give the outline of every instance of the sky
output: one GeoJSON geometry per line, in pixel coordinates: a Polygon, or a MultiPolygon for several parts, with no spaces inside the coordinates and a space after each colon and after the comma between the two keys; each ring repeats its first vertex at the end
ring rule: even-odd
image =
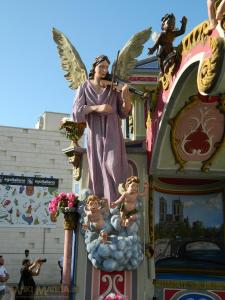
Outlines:
{"type": "MultiPolygon", "coordinates": [[[[0,0],[0,27],[1,39],[0,55],[1,59],[0,68],[0,126],[8,126],[26,128],[33,128],[41,115],[46,111],[54,112],[71,113],[75,92],[68,87],[68,83],[64,77],[64,73],[61,68],[56,46],[52,38],[52,28],[55,27],[61,31],[68,37],[79,53],[88,71],[95,57],[101,54],[106,54],[112,62],[115,60],[117,53],[134,34],[147,28],[152,27],[153,32],[160,32],[162,15],[173,12],[176,17],[176,26],[179,27],[181,18],[185,15],[188,19],[186,34],[203,21],[207,19],[207,13],[206,0],[179,1],[175,0],[114,0],[108,1],[96,0],[0,0]]],[[[149,40],[146,44],[142,54],[139,59],[147,58],[147,48],[153,46],[153,41],[149,40]]],[[[180,41],[176,40],[174,46],[180,41]]]]}

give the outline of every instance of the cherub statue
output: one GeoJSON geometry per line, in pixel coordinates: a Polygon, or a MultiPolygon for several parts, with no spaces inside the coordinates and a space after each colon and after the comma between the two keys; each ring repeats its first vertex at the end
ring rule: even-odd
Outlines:
{"type": "MultiPolygon", "coordinates": [[[[157,39],[157,40],[152,48],[148,48],[148,53],[149,55],[153,54],[157,49],[158,53],[158,57],[161,71],[162,75],[167,71],[168,67],[168,62],[173,56],[173,62],[174,62],[176,54],[173,44],[174,39],[184,33],[186,28],[187,19],[184,15],[181,21],[181,27],[179,30],[175,29],[175,18],[174,14],[166,14],[161,20],[161,27],[162,31],[157,39]]],[[[170,62],[169,65],[171,64],[170,62]]]]}
{"type": "MultiPolygon", "coordinates": [[[[117,198],[119,194],[117,190],[119,183],[124,181],[128,175],[128,165],[125,147],[119,118],[125,118],[131,113],[132,107],[128,85],[123,87],[121,92],[115,91],[109,86],[102,85],[102,81],[109,77],[109,67],[110,63],[109,58],[105,55],[101,55],[96,58],[88,75],[84,64],[75,48],[64,34],[53,28],[53,37],[58,46],[58,51],[60,56],[63,69],[67,72],[65,76],[70,83],[71,89],[77,89],[76,98],[74,103],[73,112],[74,121],[78,123],[86,122],[87,126],[87,154],[89,167],[90,183],[89,187],[97,197],[103,197],[111,201],[117,198]]],[[[150,28],[134,35],[122,49],[119,54],[114,66],[112,78],[117,77],[121,80],[127,81],[137,61],[136,59],[141,53],[143,49],[143,44],[149,39],[151,32],[150,28]]]]}
{"type": "Polygon", "coordinates": [[[127,179],[125,185],[125,190],[119,199],[112,203],[111,202],[111,207],[114,208],[117,206],[119,207],[120,211],[121,225],[125,227],[129,226],[129,224],[130,224],[137,219],[137,213],[138,211],[136,207],[138,197],[141,197],[146,195],[147,194],[148,184],[146,181],[144,184],[144,192],[140,193],[139,193],[138,189],[140,181],[138,177],[136,176],[132,176],[128,178],[127,179]]]}
{"type": "Polygon", "coordinates": [[[220,2],[217,8],[216,7],[216,0],[207,0],[208,14],[210,26],[210,30],[214,29],[217,25],[218,21],[221,21],[223,17],[223,15],[225,11],[225,0],[220,1],[220,2]]]}
{"type": "Polygon", "coordinates": [[[82,226],[85,231],[89,228],[100,233],[101,238],[102,237],[104,244],[107,240],[109,227],[105,221],[104,214],[105,214],[104,205],[102,208],[101,203],[101,199],[94,195],[90,195],[87,199],[86,202],[86,206],[85,210],[86,216],[84,219],[84,223],[82,226]]]}

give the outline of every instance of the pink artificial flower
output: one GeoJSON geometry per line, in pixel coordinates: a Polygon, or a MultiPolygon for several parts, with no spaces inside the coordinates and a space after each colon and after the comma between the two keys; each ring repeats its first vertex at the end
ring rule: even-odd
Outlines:
{"type": "Polygon", "coordinates": [[[54,197],[51,201],[52,204],[54,205],[58,205],[59,199],[55,198],[54,197]]]}
{"type": "Polygon", "coordinates": [[[67,194],[63,192],[62,191],[59,195],[61,199],[64,198],[68,197],[67,196],[67,194]]]}
{"type": "Polygon", "coordinates": [[[59,195],[57,195],[54,199],[53,197],[53,201],[55,198],[56,201],[60,201],[61,200],[61,196],[59,195]]]}
{"type": "Polygon", "coordinates": [[[72,202],[68,202],[68,207],[73,207],[74,205],[74,203],[72,202]]]}
{"type": "Polygon", "coordinates": [[[49,204],[49,208],[48,206],[50,212],[52,213],[56,213],[57,211],[57,206],[55,206],[51,201],[49,204]]]}
{"type": "Polygon", "coordinates": [[[78,200],[78,196],[71,192],[69,193],[61,192],[61,193],[54,197],[50,202],[48,208],[50,213],[57,213],[58,216],[61,211],[62,213],[62,208],[70,207],[69,208],[75,207],[76,204],[78,200]]]}
{"type": "Polygon", "coordinates": [[[69,201],[74,201],[75,199],[75,195],[72,193],[67,193],[67,197],[69,201]]]}

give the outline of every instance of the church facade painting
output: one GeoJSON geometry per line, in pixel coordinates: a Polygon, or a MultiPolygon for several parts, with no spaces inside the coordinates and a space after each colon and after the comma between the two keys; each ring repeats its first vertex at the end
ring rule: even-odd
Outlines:
{"type": "Polygon", "coordinates": [[[200,273],[204,274],[220,275],[224,274],[225,259],[224,250],[224,214],[223,193],[219,191],[214,193],[200,194],[188,193],[190,194],[170,194],[156,191],[154,196],[155,204],[154,212],[155,216],[155,223],[154,227],[155,237],[155,259],[156,273],[182,273],[191,274],[200,273]]]}

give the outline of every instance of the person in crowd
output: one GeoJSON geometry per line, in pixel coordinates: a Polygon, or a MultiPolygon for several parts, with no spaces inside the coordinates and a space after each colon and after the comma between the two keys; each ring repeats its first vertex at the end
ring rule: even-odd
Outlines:
{"type": "Polygon", "coordinates": [[[36,289],[36,284],[33,277],[39,275],[43,260],[39,258],[40,259],[38,259],[32,263],[29,259],[24,259],[22,263],[22,267],[20,272],[21,274],[20,280],[16,297],[16,299],[21,300],[33,300],[36,289]]]}
{"type": "Polygon", "coordinates": [[[2,255],[0,257],[0,300],[3,299],[5,293],[6,283],[8,281],[9,277],[9,275],[4,265],[4,259],[2,255]]]}
{"type": "Polygon", "coordinates": [[[62,284],[63,272],[63,264],[64,258],[65,257],[61,256],[60,257],[58,260],[58,265],[60,269],[60,284],[62,284]]]}
{"type": "Polygon", "coordinates": [[[27,249],[25,249],[24,254],[25,254],[25,258],[28,259],[30,258],[29,254],[30,256],[30,251],[27,249]]]}

